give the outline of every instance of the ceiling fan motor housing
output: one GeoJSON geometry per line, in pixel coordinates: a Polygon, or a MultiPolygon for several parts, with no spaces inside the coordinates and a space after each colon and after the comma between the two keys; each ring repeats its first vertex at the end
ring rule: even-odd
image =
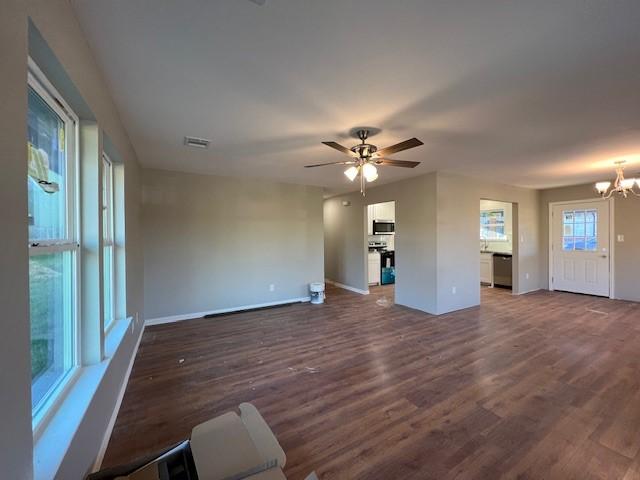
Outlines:
{"type": "Polygon", "coordinates": [[[377,146],[370,144],[362,143],[351,148],[351,151],[358,155],[359,157],[364,159],[368,158],[377,151],[377,146]]]}

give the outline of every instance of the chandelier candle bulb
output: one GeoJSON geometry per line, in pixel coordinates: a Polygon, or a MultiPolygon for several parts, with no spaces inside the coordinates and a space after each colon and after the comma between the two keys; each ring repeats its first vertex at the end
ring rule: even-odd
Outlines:
{"type": "Polygon", "coordinates": [[[611,182],[607,182],[599,182],[595,185],[597,190],[600,194],[604,194],[608,190],[611,185],[611,182]]]}
{"type": "Polygon", "coordinates": [[[636,182],[635,179],[625,179],[621,181],[621,184],[622,188],[627,189],[633,188],[636,182]]]}

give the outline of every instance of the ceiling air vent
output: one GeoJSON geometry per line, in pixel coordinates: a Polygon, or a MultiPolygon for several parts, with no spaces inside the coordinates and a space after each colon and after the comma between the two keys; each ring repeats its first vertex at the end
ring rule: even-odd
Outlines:
{"type": "Polygon", "coordinates": [[[210,140],[205,139],[196,137],[186,136],[184,138],[184,144],[187,146],[204,149],[208,149],[208,148],[210,144],[210,140]]]}

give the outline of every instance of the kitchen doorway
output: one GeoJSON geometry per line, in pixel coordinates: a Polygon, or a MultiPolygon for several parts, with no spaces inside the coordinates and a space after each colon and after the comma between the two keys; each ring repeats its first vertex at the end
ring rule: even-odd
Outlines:
{"type": "Polygon", "coordinates": [[[377,302],[382,305],[393,304],[395,300],[395,289],[396,275],[395,260],[396,256],[395,241],[395,233],[396,205],[394,200],[375,204],[367,205],[367,239],[368,245],[367,264],[367,277],[370,294],[377,296],[377,302]]]}
{"type": "Polygon", "coordinates": [[[481,299],[494,288],[503,291],[513,291],[517,277],[515,273],[517,269],[517,240],[517,220],[517,205],[512,203],[486,199],[480,199],[479,219],[480,257],[480,273],[481,299]]]}

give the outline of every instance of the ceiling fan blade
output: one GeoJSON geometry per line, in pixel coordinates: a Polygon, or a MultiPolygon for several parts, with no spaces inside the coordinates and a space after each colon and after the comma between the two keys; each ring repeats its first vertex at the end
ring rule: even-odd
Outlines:
{"type": "Polygon", "coordinates": [[[321,142],[324,144],[343,153],[348,155],[352,157],[356,157],[356,154],[346,147],[343,146],[335,142],[331,141],[326,141],[328,142],[321,142]]]}
{"type": "Polygon", "coordinates": [[[311,168],[324,166],[333,165],[349,165],[357,163],[354,161],[340,161],[338,162],[331,162],[327,163],[310,165],[306,165],[305,168],[311,168]]]}
{"type": "Polygon", "coordinates": [[[391,146],[383,148],[374,153],[374,157],[380,157],[413,148],[423,145],[423,142],[414,137],[410,139],[391,146]]]}
{"type": "Polygon", "coordinates": [[[403,167],[408,168],[414,168],[422,162],[396,160],[384,158],[379,158],[375,160],[376,165],[389,166],[403,167]]]}

